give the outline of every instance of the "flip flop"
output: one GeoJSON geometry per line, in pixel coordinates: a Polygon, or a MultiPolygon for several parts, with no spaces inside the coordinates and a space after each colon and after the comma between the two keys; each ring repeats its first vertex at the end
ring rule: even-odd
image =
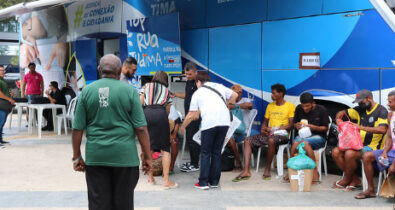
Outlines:
{"type": "Polygon", "coordinates": [[[283,183],[290,183],[289,176],[283,176],[280,182],[283,183]]]}
{"type": "Polygon", "coordinates": [[[376,196],[377,195],[373,195],[367,194],[363,192],[362,192],[358,194],[353,198],[358,199],[362,199],[371,198],[375,198],[376,196]]]}
{"type": "Polygon", "coordinates": [[[267,181],[271,180],[271,176],[264,175],[263,174],[262,179],[267,181]]]}
{"type": "Polygon", "coordinates": [[[337,180],[339,181],[334,182],[332,186],[333,189],[344,189],[347,187],[339,184],[339,182],[342,180],[337,180]]]}
{"type": "Polygon", "coordinates": [[[233,182],[238,182],[250,179],[250,176],[238,176],[231,181],[233,182]]]}
{"type": "Polygon", "coordinates": [[[175,173],[174,170],[173,171],[169,171],[169,175],[171,175],[175,173]]]}
{"type": "Polygon", "coordinates": [[[362,186],[360,185],[352,186],[351,185],[347,186],[344,190],[345,192],[349,192],[362,189],[362,186]]]}

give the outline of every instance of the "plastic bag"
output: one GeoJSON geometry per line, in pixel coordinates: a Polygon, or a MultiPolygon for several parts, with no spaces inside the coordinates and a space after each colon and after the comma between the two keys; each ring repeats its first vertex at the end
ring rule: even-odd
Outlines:
{"type": "Polygon", "coordinates": [[[345,121],[338,124],[339,136],[338,134],[339,144],[339,149],[343,151],[352,149],[353,150],[361,150],[363,147],[362,140],[360,134],[359,129],[355,126],[349,121],[345,121]]]}
{"type": "Polygon", "coordinates": [[[297,148],[298,150],[298,156],[290,158],[287,163],[287,166],[292,169],[299,170],[309,169],[313,169],[316,167],[316,163],[312,159],[307,156],[305,150],[303,149],[305,145],[303,142],[299,144],[297,148]]]}

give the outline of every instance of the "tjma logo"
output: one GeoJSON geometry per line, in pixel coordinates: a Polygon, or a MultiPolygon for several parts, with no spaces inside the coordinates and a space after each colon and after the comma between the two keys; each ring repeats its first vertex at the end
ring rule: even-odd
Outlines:
{"type": "Polygon", "coordinates": [[[80,7],[79,5],[75,14],[74,24],[74,28],[79,28],[82,21],[83,10],[83,6],[81,4],[80,7]]]}

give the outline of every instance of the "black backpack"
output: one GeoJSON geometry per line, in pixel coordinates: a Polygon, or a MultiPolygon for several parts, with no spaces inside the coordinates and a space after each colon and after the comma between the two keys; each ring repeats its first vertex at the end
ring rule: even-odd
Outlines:
{"type": "Polygon", "coordinates": [[[226,146],[224,151],[221,156],[221,171],[232,171],[234,168],[235,156],[232,150],[229,146],[226,146]]]}

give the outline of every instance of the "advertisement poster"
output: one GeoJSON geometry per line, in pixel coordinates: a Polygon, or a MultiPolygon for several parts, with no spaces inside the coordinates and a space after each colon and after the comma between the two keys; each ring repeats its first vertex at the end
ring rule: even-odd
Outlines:
{"type": "Polygon", "coordinates": [[[178,13],[174,13],[169,15],[149,17],[145,17],[133,19],[126,19],[128,55],[137,59],[138,63],[138,70],[135,74],[142,75],[148,75],[155,74],[155,72],[161,70],[166,72],[169,74],[180,74],[182,69],[181,64],[180,32],[179,27],[179,20],[178,13]]]}
{"type": "MultiPolygon", "coordinates": [[[[67,42],[68,28],[67,19],[64,7],[62,6],[58,6],[47,9],[24,14],[20,16],[19,20],[20,28],[20,58],[19,63],[21,71],[21,79],[23,79],[24,75],[29,72],[28,64],[32,62],[36,64],[36,71],[43,76],[44,84],[44,90],[49,89],[49,85],[51,81],[57,81],[60,88],[66,86],[66,78],[69,78],[69,81],[74,81],[74,79],[70,80],[70,78],[76,78],[75,71],[69,71],[67,76],[66,74],[69,61],[69,42],[67,42]]],[[[78,89],[77,83],[70,82],[71,88],[78,89]]]]}

